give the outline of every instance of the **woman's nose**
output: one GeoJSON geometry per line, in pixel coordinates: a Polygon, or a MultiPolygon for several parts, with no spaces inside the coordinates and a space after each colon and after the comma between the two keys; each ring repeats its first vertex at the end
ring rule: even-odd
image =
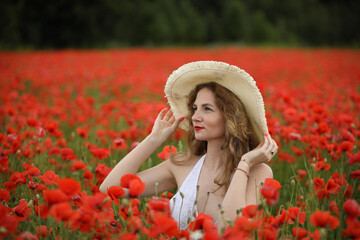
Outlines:
{"type": "Polygon", "coordinates": [[[199,113],[197,112],[199,111],[195,111],[192,117],[192,120],[195,121],[201,121],[201,118],[199,113]]]}

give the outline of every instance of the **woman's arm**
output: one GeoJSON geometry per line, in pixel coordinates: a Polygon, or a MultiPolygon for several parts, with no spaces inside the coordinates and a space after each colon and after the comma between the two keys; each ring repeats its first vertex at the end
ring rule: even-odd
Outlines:
{"type": "MultiPolygon", "coordinates": [[[[166,140],[174,133],[179,123],[182,119],[176,119],[172,116],[172,112],[168,111],[165,115],[167,109],[163,109],[159,114],[154,124],[151,134],[148,136],[116,165],[104,180],[100,187],[101,192],[107,193],[107,189],[113,186],[119,186],[121,177],[127,174],[135,174],[143,162],[166,140]]],[[[173,178],[168,166],[169,161],[166,161],[152,168],[137,174],[146,184],[146,188],[143,195],[151,195],[155,193],[155,182],[158,182],[161,186],[161,190],[173,187],[174,183],[173,178]]]]}
{"type": "Polygon", "coordinates": [[[265,136],[265,141],[253,150],[243,155],[242,160],[238,163],[238,168],[242,170],[236,170],[223,200],[222,205],[223,215],[219,214],[217,220],[219,229],[222,229],[226,224],[222,219],[234,221],[237,216],[236,210],[241,209],[250,204],[257,204],[257,196],[259,196],[260,184],[267,178],[272,178],[272,169],[262,162],[267,162],[275,155],[277,148],[275,141],[268,136],[265,136]],[[249,179],[246,174],[250,172],[249,179]],[[246,173],[242,171],[243,169],[246,173]]]}

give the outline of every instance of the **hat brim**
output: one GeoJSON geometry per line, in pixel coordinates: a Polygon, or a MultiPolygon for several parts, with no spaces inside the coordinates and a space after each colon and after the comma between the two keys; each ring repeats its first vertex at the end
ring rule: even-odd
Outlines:
{"type": "MultiPolygon", "coordinates": [[[[187,104],[187,99],[189,94],[197,85],[210,82],[215,82],[223,86],[233,92],[242,102],[246,110],[247,114],[259,141],[262,142],[264,134],[268,133],[267,122],[266,123],[264,104],[262,96],[253,78],[246,72],[238,67],[221,62],[211,61],[199,61],[186,64],[182,66],[170,75],[165,86],[165,93],[172,111],[176,119],[177,118],[189,115],[187,104]]],[[[186,131],[190,128],[188,121],[183,121],[178,125],[186,131]]]]}

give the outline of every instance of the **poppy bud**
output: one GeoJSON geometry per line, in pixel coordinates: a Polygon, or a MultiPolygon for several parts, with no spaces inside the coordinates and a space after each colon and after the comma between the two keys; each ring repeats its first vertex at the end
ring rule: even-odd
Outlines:
{"type": "Polygon", "coordinates": [[[291,185],[294,186],[295,186],[295,180],[293,178],[291,181],[291,185]]]}
{"type": "Polygon", "coordinates": [[[129,200],[127,198],[123,198],[125,199],[122,199],[122,204],[127,207],[129,204],[129,200]]]}
{"type": "Polygon", "coordinates": [[[105,197],[102,203],[104,205],[111,199],[108,195],[106,198],[105,197]]]}
{"type": "Polygon", "coordinates": [[[30,200],[28,203],[28,207],[32,207],[34,204],[33,205],[33,200],[30,200]]]}

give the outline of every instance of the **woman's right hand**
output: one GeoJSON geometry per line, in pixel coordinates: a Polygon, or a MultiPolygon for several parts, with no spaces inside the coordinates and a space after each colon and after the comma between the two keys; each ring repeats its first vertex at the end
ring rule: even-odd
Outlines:
{"type": "Polygon", "coordinates": [[[158,141],[161,141],[161,143],[165,141],[174,133],[177,128],[179,124],[184,118],[184,117],[177,119],[174,118],[172,111],[167,108],[166,108],[162,110],[161,110],[156,119],[154,125],[150,134],[150,136],[158,141]]]}

